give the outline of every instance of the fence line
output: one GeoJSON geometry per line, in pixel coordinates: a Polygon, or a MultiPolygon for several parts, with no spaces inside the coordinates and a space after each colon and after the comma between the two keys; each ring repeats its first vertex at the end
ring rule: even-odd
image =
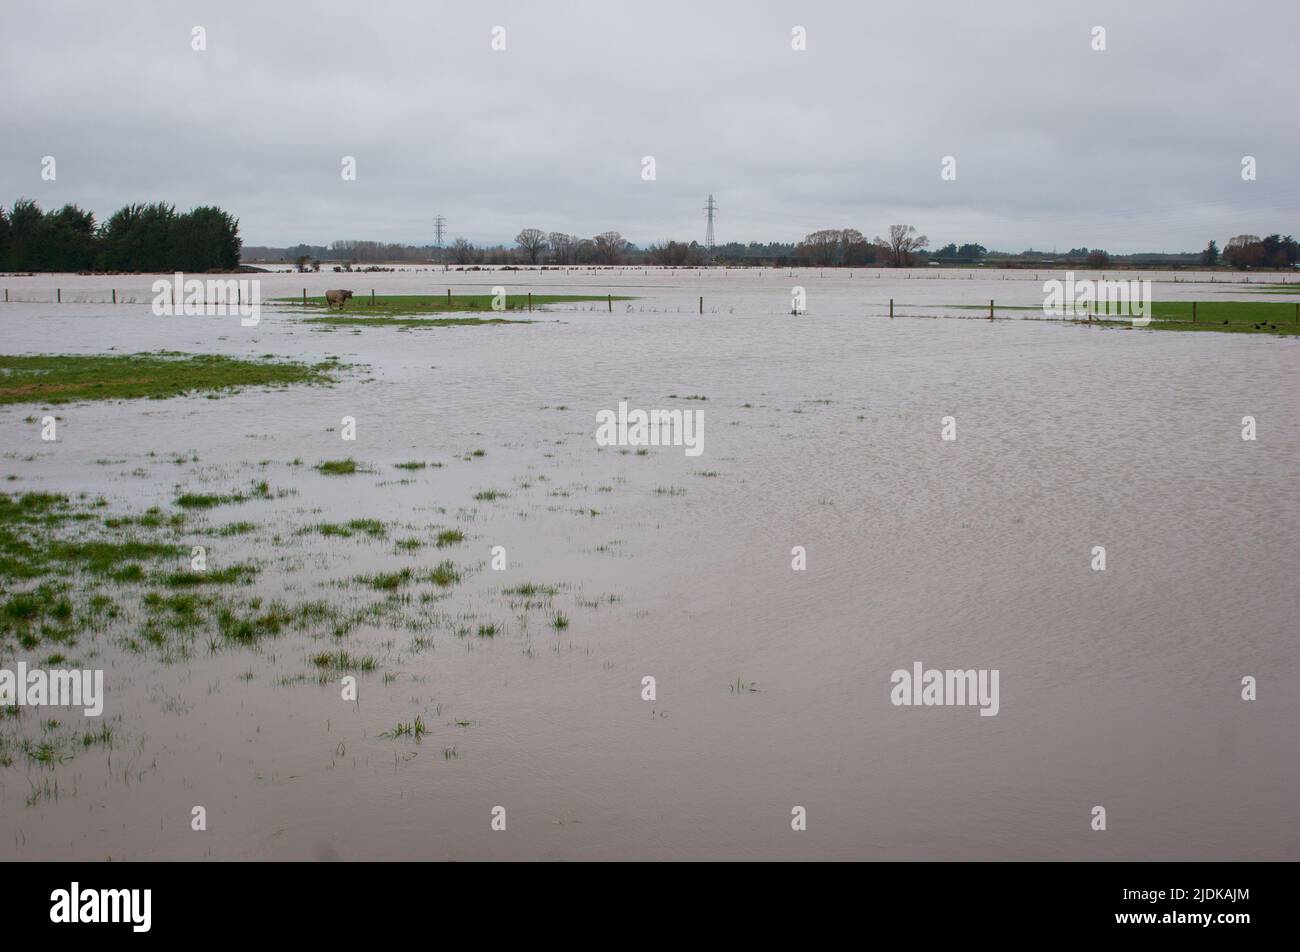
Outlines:
{"type": "MultiPolygon", "coordinates": [[[[6,287],[3,291],[4,303],[57,304],[135,304],[141,302],[137,298],[123,296],[120,303],[116,288],[110,289],[110,298],[89,300],[83,295],[74,300],[63,302],[61,288],[56,288],[53,301],[11,297],[10,289],[6,287]]],[[[911,305],[900,302],[899,307],[910,308],[930,307],[939,310],[973,309],[977,305],[967,304],[925,305],[911,305]]],[[[1090,324],[1095,318],[1111,316],[1109,301],[1105,302],[1106,309],[1103,313],[1097,309],[1100,302],[1094,301],[1091,312],[1085,313],[1084,320],[1090,324]]],[[[887,316],[892,320],[895,316],[895,298],[888,298],[887,311],[876,313],[867,312],[864,316],[887,316]]],[[[1161,303],[1191,304],[1191,324],[1198,323],[1198,300],[1165,302],[1161,303]]],[[[1048,315],[1049,319],[1058,319],[1080,321],[1077,308],[1071,308],[1074,314],[1048,315]]],[[[528,312],[533,310],[533,291],[515,293],[516,298],[526,294],[528,312]]],[[[995,299],[989,299],[987,320],[994,320],[996,312],[995,299]]],[[[1288,302],[1259,302],[1217,301],[1208,303],[1225,304],[1247,304],[1270,303],[1284,304],[1288,302]]],[[[1294,302],[1294,323],[1300,326],[1300,302],[1294,302]]],[[[1003,309],[1010,308],[1019,311],[1040,309],[1024,305],[1005,305],[1003,309]]],[[[698,297],[698,313],[702,316],[705,312],[704,296],[698,297]]],[[[287,304],[290,298],[267,300],[268,305],[287,304]]],[[[613,313],[612,292],[607,294],[607,312],[613,313]]],[[[302,288],[302,304],[305,308],[308,303],[307,288],[302,288]]],[[[447,306],[452,306],[452,290],[447,288],[447,306]]],[[[236,304],[242,306],[242,287],[238,293],[236,304]]],[[[375,291],[370,289],[370,304],[374,305],[375,291]]],[[[214,305],[232,303],[227,301],[213,301],[214,305]]],[[[208,306],[205,296],[200,306],[208,306]]],[[[913,316],[950,316],[952,315],[911,315],[913,316]]],[[[628,304],[629,312],[633,311],[634,305],[628,304]]],[[[869,303],[867,307],[884,306],[869,303]]],[[[804,308],[799,314],[808,313],[804,308]]],[[[668,306],[664,304],[664,311],[668,311],[668,306]]],[[[719,313],[715,307],[712,313],[719,313]]]]}

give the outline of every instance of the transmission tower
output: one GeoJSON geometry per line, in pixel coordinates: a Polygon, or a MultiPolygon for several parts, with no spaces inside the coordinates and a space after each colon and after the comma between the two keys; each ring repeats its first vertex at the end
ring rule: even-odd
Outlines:
{"type": "Polygon", "coordinates": [[[440,261],[443,257],[444,230],[446,219],[440,213],[434,218],[436,241],[436,246],[438,250],[438,258],[440,261]]]}
{"type": "Polygon", "coordinates": [[[705,240],[705,248],[707,258],[711,263],[713,256],[715,240],[714,229],[715,214],[717,207],[714,197],[710,194],[707,199],[705,209],[707,216],[707,224],[705,240]]]}

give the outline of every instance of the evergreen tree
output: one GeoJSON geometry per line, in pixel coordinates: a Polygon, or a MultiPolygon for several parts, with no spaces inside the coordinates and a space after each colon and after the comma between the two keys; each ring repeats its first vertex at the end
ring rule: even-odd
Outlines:
{"type": "Polygon", "coordinates": [[[33,200],[21,199],[14,203],[9,215],[11,236],[10,269],[16,271],[26,271],[45,270],[44,259],[47,254],[46,229],[46,220],[38,205],[33,200]]]}
{"type": "Polygon", "coordinates": [[[94,214],[69,203],[57,212],[46,213],[45,220],[47,251],[42,266],[43,270],[71,272],[89,271],[96,267],[98,255],[94,214]]]}

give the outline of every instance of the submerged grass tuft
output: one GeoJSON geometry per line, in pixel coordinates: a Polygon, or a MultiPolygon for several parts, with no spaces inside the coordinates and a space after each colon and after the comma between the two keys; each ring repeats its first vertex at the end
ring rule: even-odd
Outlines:
{"type": "Polygon", "coordinates": [[[453,529],[440,531],[436,538],[435,545],[439,548],[444,548],[464,541],[465,536],[461,530],[453,529]]]}
{"type": "Polygon", "coordinates": [[[327,461],[322,462],[315,467],[321,473],[327,475],[350,475],[358,472],[358,463],[349,457],[348,459],[327,461]]]}
{"type": "Polygon", "coordinates": [[[400,722],[391,730],[382,734],[383,737],[398,738],[405,736],[409,736],[419,742],[425,734],[430,733],[421,716],[417,715],[411,722],[400,722]]]}
{"type": "Polygon", "coordinates": [[[310,660],[317,668],[335,671],[372,671],[376,669],[377,663],[376,659],[369,655],[358,657],[353,656],[346,651],[341,650],[332,652],[323,652],[312,656],[310,660]]]}

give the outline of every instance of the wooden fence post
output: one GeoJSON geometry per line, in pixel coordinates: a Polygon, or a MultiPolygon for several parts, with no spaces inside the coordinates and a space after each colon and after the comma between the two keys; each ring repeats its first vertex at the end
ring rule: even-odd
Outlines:
{"type": "Polygon", "coordinates": [[[894,319],[894,300],[891,298],[889,302],[889,315],[890,319],[894,319]]]}
{"type": "Polygon", "coordinates": [[[607,294],[607,301],[608,311],[612,313],[612,294],[607,294]]]}
{"type": "Polygon", "coordinates": [[[703,312],[703,299],[702,295],[699,299],[699,312],[702,316],[703,312]]]}
{"type": "Polygon", "coordinates": [[[115,304],[117,303],[116,292],[115,288],[112,291],[112,303],[115,304]]]}

